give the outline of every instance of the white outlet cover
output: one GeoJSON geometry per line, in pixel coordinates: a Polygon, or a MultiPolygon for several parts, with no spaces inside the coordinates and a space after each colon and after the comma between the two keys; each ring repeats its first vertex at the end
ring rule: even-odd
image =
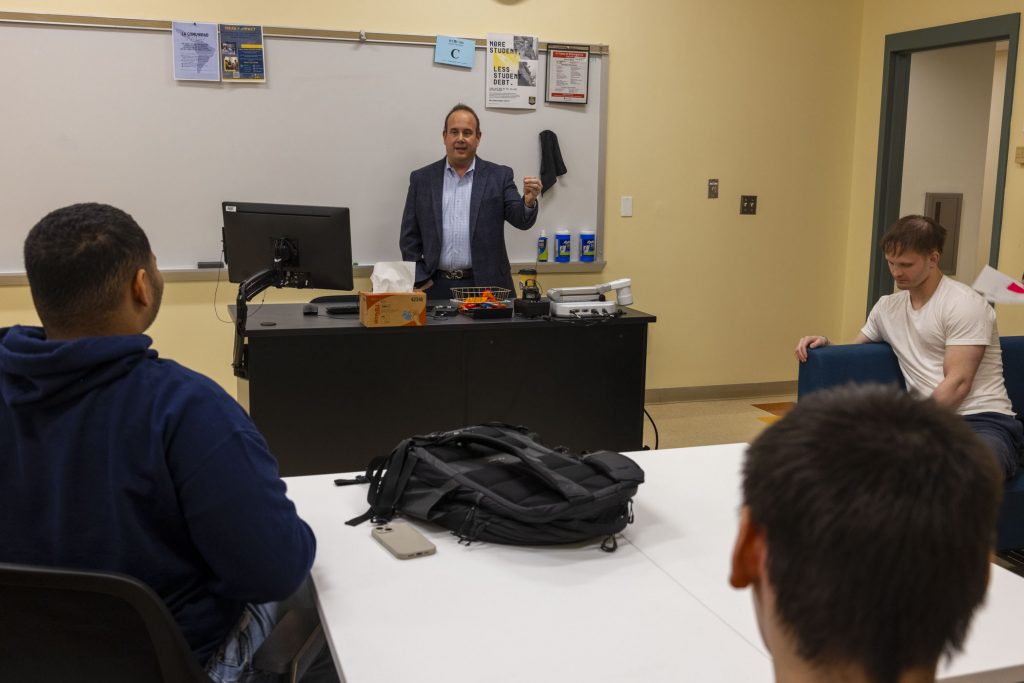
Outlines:
{"type": "Polygon", "coordinates": [[[633,200],[632,196],[622,196],[620,203],[620,213],[621,217],[633,217],[633,200]]]}

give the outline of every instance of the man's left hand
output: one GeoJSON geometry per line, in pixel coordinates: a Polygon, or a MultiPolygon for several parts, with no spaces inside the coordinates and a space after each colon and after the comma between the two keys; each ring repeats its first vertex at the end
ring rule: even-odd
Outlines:
{"type": "Polygon", "coordinates": [[[532,208],[536,206],[537,199],[542,191],[542,185],[540,179],[534,176],[528,176],[524,177],[523,194],[524,201],[527,207],[532,208]]]}

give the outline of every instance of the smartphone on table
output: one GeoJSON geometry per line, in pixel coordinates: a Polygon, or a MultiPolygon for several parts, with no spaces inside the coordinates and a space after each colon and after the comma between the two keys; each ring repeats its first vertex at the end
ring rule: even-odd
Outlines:
{"type": "Polygon", "coordinates": [[[398,559],[409,559],[435,554],[436,546],[426,538],[413,526],[405,522],[392,521],[392,522],[374,527],[370,533],[374,538],[398,559]]]}

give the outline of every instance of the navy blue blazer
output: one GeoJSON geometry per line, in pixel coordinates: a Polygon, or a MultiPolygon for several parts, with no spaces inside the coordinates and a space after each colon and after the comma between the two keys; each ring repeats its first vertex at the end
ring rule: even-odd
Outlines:
{"type": "MultiPolygon", "coordinates": [[[[534,224],[538,211],[528,211],[516,186],[511,168],[486,161],[476,157],[470,208],[470,241],[474,283],[478,286],[502,286],[514,290],[504,236],[504,225],[506,221],[519,230],[527,230],[534,224]]],[[[442,200],[445,158],[411,173],[408,193],[403,215],[399,244],[403,260],[416,262],[416,282],[420,283],[430,278],[438,268],[443,234],[442,200]]]]}

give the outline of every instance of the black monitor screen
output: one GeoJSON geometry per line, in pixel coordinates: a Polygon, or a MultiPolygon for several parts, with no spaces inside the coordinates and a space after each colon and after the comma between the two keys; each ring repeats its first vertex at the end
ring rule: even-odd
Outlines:
{"type": "Polygon", "coordinates": [[[228,202],[222,204],[224,252],[230,282],[240,283],[261,272],[273,267],[277,244],[286,239],[290,246],[290,258],[283,268],[301,276],[304,286],[325,289],[352,290],[353,281],[349,211],[345,208],[228,202]]]}

